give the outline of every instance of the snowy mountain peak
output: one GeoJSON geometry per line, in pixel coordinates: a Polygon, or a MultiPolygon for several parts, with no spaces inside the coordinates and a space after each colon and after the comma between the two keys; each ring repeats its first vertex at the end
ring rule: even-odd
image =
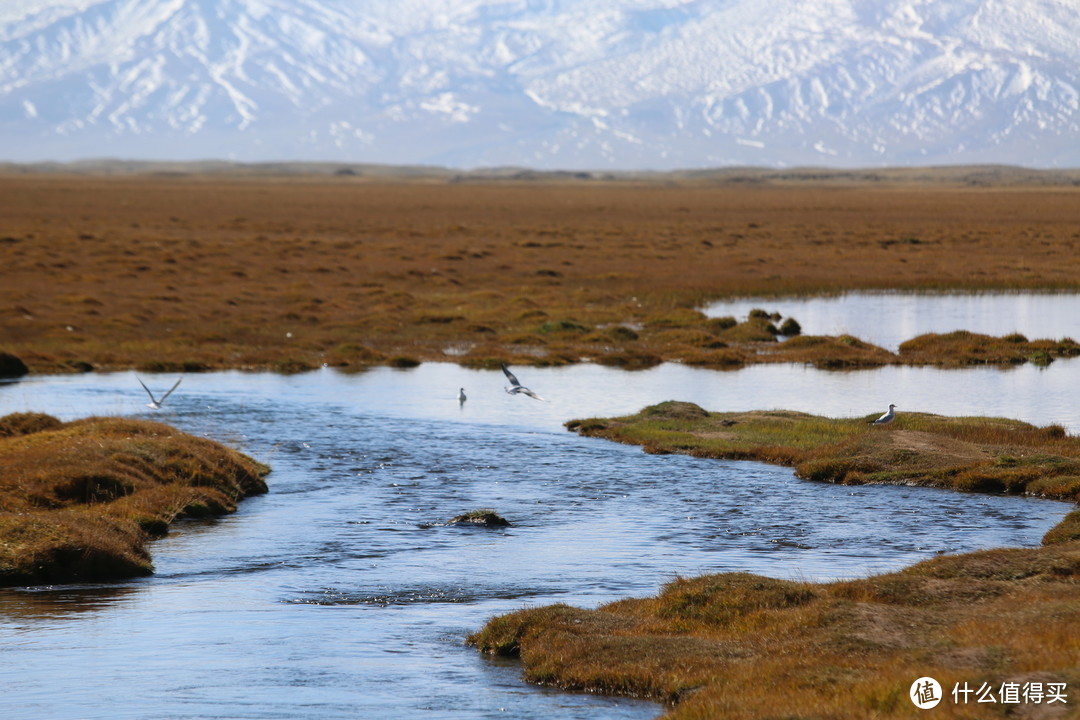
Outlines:
{"type": "Polygon", "coordinates": [[[133,158],[307,159],[472,166],[513,164],[547,168],[661,168],[727,165],[861,165],[987,162],[1050,166],[1080,165],[1080,16],[1074,0],[827,0],[811,4],[794,0],[211,0],[5,0],[0,11],[0,159],[23,161],[109,155],[133,158]]]}

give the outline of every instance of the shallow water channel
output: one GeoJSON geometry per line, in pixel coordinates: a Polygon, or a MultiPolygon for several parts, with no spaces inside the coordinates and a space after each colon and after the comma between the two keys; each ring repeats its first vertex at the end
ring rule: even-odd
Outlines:
{"type": "MultiPolygon", "coordinates": [[[[378,369],[351,375],[328,370],[292,376],[230,372],[188,376],[162,412],[150,411],[132,373],[33,378],[0,386],[0,412],[43,410],[67,420],[96,413],[156,417],[193,433],[223,440],[272,465],[269,494],[244,501],[237,514],[214,521],[180,523],[167,538],[152,543],[156,575],[110,586],[0,590],[0,671],[4,718],[492,718],[652,718],[661,712],[656,704],[551,691],[523,684],[517,664],[485,658],[462,643],[493,614],[558,601],[589,607],[618,598],[652,594],[675,575],[744,570],[779,577],[829,580],[898,568],[937,554],[1001,546],[1031,546],[1071,508],[1066,503],[896,487],[841,487],[796,480],[789,468],[644,454],[636,447],[577,437],[561,428],[568,418],[630,413],[659,400],[687,399],[714,410],[788,408],[832,415],[865,415],[888,405],[941,413],[1006,415],[1080,431],[1080,409],[1064,396],[1080,385],[1080,361],[1060,361],[1045,369],[951,371],[903,367],[835,374],[796,366],[763,366],[725,373],[668,365],[633,373],[586,365],[552,369],[519,368],[518,376],[550,402],[504,394],[502,373],[434,363],[410,370],[378,369]],[[456,513],[493,507],[515,524],[506,530],[478,530],[441,525],[456,513]],[[470,396],[463,406],[455,400],[459,386],[470,396]]],[[[147,376],[151,388],[167,389],[173,376],[147,376]]]]}
{"type": "Polygon", "coordinates": [[[703,310],[711,317],[731,316],[742,319],[753,309],[758,308],[796,318],[806,335],[850,335],[895,352],[901,343],[924,333],[945,333],[961,330],[1000,336],[1019,331],[1031,340],[1042,339],[1080,338],[1080,293],[1009,293],[1005,292],[947,293],[855,292],[832,296],[781,298],[746,298],[714,303],[703,310]]]}

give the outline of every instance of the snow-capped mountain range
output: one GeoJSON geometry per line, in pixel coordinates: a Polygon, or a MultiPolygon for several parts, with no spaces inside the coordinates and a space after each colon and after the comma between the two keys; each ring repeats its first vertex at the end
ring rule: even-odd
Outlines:
{"type": "Polygon", "coordinates": [[[454,167],[517,165],[539,168],[660,169],[742,165],[809,165],[856,166],[999,163],[1044,167],[1080,167],[1080,0],[1,0],[0,5],[0,160],[27,162],[109,156],[138,159],[314,160],[448,165],[454,167]]]}

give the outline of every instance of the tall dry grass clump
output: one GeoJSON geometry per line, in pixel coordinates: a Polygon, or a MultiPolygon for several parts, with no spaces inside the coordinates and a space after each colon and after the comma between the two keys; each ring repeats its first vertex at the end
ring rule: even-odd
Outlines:
{"type": "Polygon", "coordinates": [[[496,617],[467,640],[483,652],[520,659],[528,681],[574,690],[647,698],[670,704],[666,720],[789,718],[847,720],[917,717],[919,712],[907,695],[913,682],[924,675],[939,679],[947,698],[933,711],[933,717],[960,718],[1010,717],[1022,709],[1049,718],[1076,718],[1077,688],[1080,683],[1080,601],[1080,541],[1034,549],[989,551],[932,559],[898,572],[856,580],[827,583],[794,582],[741,573],[675,579],[654,597],[620,600],[590,611],[557,604],[496,617]],[[978,689],[984,682],[999,697],[1003,684],[1030,682],[1064,684],[1069,693],[1065,706],[1012,706],[954,702],[950,691],[961,682],[978,689]]]}
{"type": "Polygon", "coordinates": [[[62,423],[46,415],[31,413],[0,417],[0,585],[12,585],[111,580],[149,573],[153,569],[144,541],[165,532],[172,521],[183,516],[215,515],[235,511],[238,499],[267,491],[264,478],[269,468],[238,452],[210,440],[185,434],[167,425],[149,421],[99,417],[62,423]]]}
{"type": "Polygon", "coordinates": [[[899,357],[883,348],[863,341],[850,335],[832,336],[806,336],[798,335],[789,339],[768,352],[766,358],[771,361],[809,364],[819,368],[832,370],[875,367],[899,363],[899,357]]]}
{"type": "Polygon", "coordinates": [[[1056,358],[1080,356],[1080,344],[1068,337],[1058,340],[1043,339],[1030,341],[1024,336],[1018,333],[997,337],[962,330],[943,334],[925,334],[904,342],[899,347],[899,357],[904,362],[912,364],[967,365],[1006,365],[1030,362],[1039,365],[1047,365],[1056,358]]]}

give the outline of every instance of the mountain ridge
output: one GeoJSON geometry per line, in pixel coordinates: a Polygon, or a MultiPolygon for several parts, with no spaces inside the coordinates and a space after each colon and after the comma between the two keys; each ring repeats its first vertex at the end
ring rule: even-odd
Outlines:
{"type": "Polygon", "coordinates": [[[664,169],[734,165],[787,166],[821,164],[840,166],[997,163],[1052,167],[1080,167],[1080,51],[1070,39],[1080,36],[1080,15],[1068,0],[830,1],[809,6],[794,0],[662,1],[450,0],[353,3],[334,0],[10,0],[0,12],[0,131],[10,139],[0,158],[13,161],[68,160],[95,155],[184,160],[215,156],[243,162],[274,160],[336,160],[464,167],[518,165],[541,168],[664,169]]]}

